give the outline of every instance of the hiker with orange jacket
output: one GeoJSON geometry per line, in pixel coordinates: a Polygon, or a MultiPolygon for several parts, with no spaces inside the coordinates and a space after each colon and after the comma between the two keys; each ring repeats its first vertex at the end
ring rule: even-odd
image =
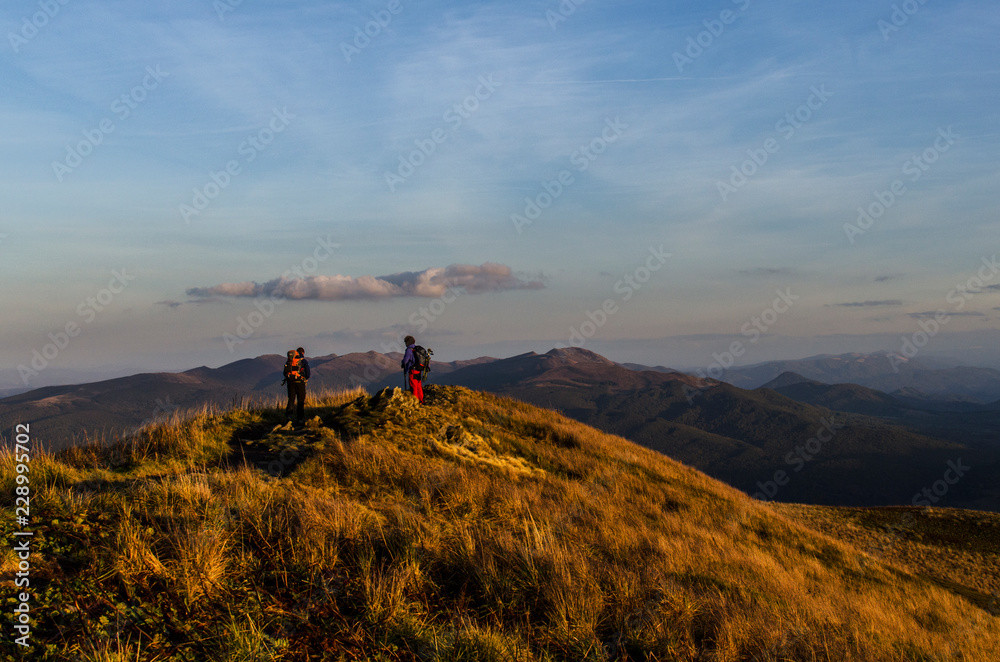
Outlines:
{"type": "Polygon", "coordinates": [[[291,422],[293,411],[296,415],[296,423],[304,424],[304,405],[306,394],[306,383],[310,377],[310,367],[304,356],[304,349],[300,347],[295,350],[288,350],[286,363],[283,370],[284,379],[282,383],[287,385],[288,398],[285,412],[287,421],[291,422]]]}

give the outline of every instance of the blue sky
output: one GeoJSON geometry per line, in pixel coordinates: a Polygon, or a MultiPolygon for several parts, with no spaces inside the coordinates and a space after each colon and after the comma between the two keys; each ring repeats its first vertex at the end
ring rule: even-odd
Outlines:
{"type": "Polygon", "coordinates": [[[99,0],[5,2],[0,104],[4,141],[0,156],[3,341],[0,384],[36,386],[98,371],[179,370],[306,346],[310,355],[384,349],[409,330],[446,360],[579,344],[618,360],[697,368],[741,342],[737,364],[835,351],[901,351],[915,336],[921,353],[959,355],[970,362],[995,362],[1000,276],[996,269],[1000,83],[1000,8],[992,2],[606,2],[595,0],[488,2],[177,0],[159,5],[99,0]]]}

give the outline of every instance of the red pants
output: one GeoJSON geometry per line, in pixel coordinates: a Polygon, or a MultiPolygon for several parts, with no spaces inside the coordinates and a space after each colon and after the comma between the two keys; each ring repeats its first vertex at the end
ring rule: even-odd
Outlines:
{"type": "Polygon", "coordinates": [[[422,383],[420,380],[421,371],[411,371],[408,379],[410,390],[417,398],[422,405],[424,401],[424,397],[422,387],[422,383]]]}

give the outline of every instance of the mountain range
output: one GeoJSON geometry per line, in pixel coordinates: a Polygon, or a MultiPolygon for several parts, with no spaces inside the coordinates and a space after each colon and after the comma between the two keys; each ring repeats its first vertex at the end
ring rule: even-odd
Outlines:
{"type": "MultiPolygon", "coordinates": [[[[957,459],[974,467],[943,496],[933,495],[933,502],[1000,510],[996,478],[1000,476],[1000,441],[992,435],[990,422],[1000,418],[995,412],[983,411],[976,443],[965,442],[952,426],[952,419],[968,414],[912,409],[900,401],[896,407],[865,407],[865,403],[893,398],[868,388],[829,385],[829,394],[811,401],[793,389],[790,396],[767,386],[752,390],[678,373],[628,370],[583,349],[524,355],[477,366],[463,367],[439,378],[443,384],[471,385],[556,410],[570,417],[652,448],[761,498],[834,505],[908,504],[925,500],[921,490],[936,483],[957,459]]],[[[787,376],[775,385],[797,380],[801,384],[804,378],[787,376]]]]}
{"type": "MultiPolygon", "coordinates": [[[[968,369],[969,380],[986,385],[994,371],[910,362],[908,375],[925,389],[899,378],[885,355],[850,355],[768,364],[727,373],[727,378],[743,374],[744,385],[791,366],[803,372],[783,370],[752,389],[667,369],[618,364],[583,348],[567,348],[500,359],[485,356],[471,361],[433,362],[429,382],[484,390],[556,410],[575,419],[647,446],[762,499],[834,505],[862,506],[923,503],[1000,511],[1000,406],[971,400],[968,394],[938,391],[968,369]],[[900,387],[892,394],[855,383],[828,383],[807,375],[818,375],[831,379],[849,375],[863,381],[894,380],[900,387]],[[953,466],[968,467],[954,484],[942,482],[953,466]],[[923,492],[937,485],[939,494],[923,492]]],[[[214,368],[203,367],[179,373],[150,373],[80,385],[47,387],[0,400],[0,430],[19,423],[31,423],[39,443],[54,451],[88,439],[108,440],[184,410],[252,402],[281,405],[281,355],[267,355],[214,368]]],[[[370,392],[400,383],[399,354],[365,353],[312,358],[311,393],[362,386],[370,392]]],[[[976,390],[982,400],[985,387],[976,390]]]]}
{"type": "Polygon", "coordinates": [[[889,351],[868,354],[852,353],[836,355],[823,355],[797,360],[771,361],[750,366],[729,369],[719,378],[736,386],[749,389],[763,386],[786,372],[792,372],[806,378],[828,384],[851,383],[889,393],[910,393],[912,397],[931,401],[988,403],[1000,400],[1000,370],[962,365],[944,359],[932,358],[907,358],[889,351]]]}

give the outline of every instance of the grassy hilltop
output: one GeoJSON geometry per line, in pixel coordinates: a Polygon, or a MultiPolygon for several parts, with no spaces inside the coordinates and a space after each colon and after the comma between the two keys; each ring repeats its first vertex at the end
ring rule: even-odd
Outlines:
{"type": "MultiPolygon", "coordinates": [[[[32,457],[31,466],[33,540],[31,579],[33,660],[593,660],[905,662],[1000,660],[1000,515],[933,509],[839,509],[764,504],[671,459],[545,410],[459,387],[430,387],[425,408],[398,390],[341,393],[314,402],[306,429],[285,430],[278,408],[197,413],[147,430],[126,442],[32,457]]],[[[18,560],[7,544],[0,574],[9,597],[18,560]]],[[[14,494],[14,460],[0,456],[0,481],[5,494],[14,494]]],[[[0,651],[16,660],[21,653],[5,635],[0,651]]],[[[0,525],[7,541],[15,527],[9,512],[0,525]]],[[[13,606],[8,599],[3,631],[7,635],[13,606]]]]}

